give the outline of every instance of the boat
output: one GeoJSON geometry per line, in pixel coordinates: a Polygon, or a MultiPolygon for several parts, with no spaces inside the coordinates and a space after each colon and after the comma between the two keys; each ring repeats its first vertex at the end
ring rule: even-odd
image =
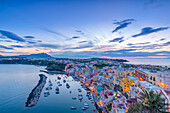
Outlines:
{"type": "Polygon", "coordinates": [[[56,78],[59,80],[62,78],[58,77],[56,78]]]}
{"type": "Polygon", "coordinates": [[[70,86],[67,82],[66,87],[69,88],[70,88],[70,86]]]}
{"type": "Polygon", "coordinates": [[[59,87],[56,87],[56,94],[59,94],[59,87]]]}
{"type": "Polygon", "coordinates": [[[48,86],[50,87],[46,87],[46,90],[52,90],[52,87],[48,86]]]}
{"type": "Polygon", "coordinates": [[[79,100],[82,100],[83,99],[83,95],[81,94],[78,95],[79,100]]]}
{"type": "Polygon", "coordinates": [[[84,106],[89,106],[88,103],[84,103],[84,106]]]}
{"type": "Polygon", "coordinates": [[[63,80],[63,83],[66,83],[66,80],[63,80]]]}
{"type": "Polygon", "coordinates": [[[72,91],[69,92],[72,93],[72,91]]]}
{"type": "Polygon", "coordinates": [[[49,86],[52,86],[52,83],[49,83],[49,86]]]}
{"type": "Polygon", "coordinates": [[[81,92],[83,91],[79,88],[78,91],[81,92]]]}
{"type": "Polygon", "coordinates": [[[45,92],[44,93],[44,97],[48,97],[50,94],[51,93],[47,91],[45,92]]]}
{"type": "Polygon", "coordinates": [[[62,86],[62,84],[57,85],[60,86],[62,86]]]}
{"type": "Polygon", "coordinates": [[[75,107],[71,107],[72,110],[75,110],[77,108],[75,107]]]}
{"type": "Polygon", "coordinates": [[[83,107],[82,110],[86,110],[87,109],[83,107]]]}
{"type": "Polygon", "coordinates": [[[60,84],[60,81],[58,81],[57,84],[60,84]]]}
{"type": "Polygon", "coordinates": [[[72,97],[73,100],[76,100],[76,97],[72,97]]]}

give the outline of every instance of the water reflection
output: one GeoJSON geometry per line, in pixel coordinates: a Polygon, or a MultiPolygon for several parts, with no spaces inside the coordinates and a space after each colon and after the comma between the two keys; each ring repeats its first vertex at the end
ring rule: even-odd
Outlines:
{"type": "Polygon", "coordinates": [[[43,88],[46,83],[46,81],[47,77],[45,75],[41,74],[39,74],[40,79],[38,83],[34,89],[33,89],[29,95],[29,98],[28,96],[27,101],[25,105],[27,107],[31,107],[36,105],[38,101],[43,88]]]}

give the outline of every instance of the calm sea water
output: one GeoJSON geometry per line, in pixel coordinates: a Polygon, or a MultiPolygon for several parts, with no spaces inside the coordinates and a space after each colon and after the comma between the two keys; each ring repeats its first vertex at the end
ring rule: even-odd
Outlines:
{"type": "Polygon", "coordinates": [[[145,64],[158,65],[166,66],[170,66],[170,59],[126,59],[130,62],[126,62],[129,64],[145,64]]]}
{"type": "Polygon", "coordinates": [[[94,113],[93,110],[95,108],[91,101],[86,97],[86,91],[82,89],[80,84],[79,82],[74,81],[72,77],[68,77],[66,80],[68,84],[69,83],[70,87],[71,88],[67,89],[65,83],[63,83],[63,77],[67,75],[59,74],[49,75],[44,73],[48,78],[47,77],[47,82],[44,87],[41,94],[38,102],[35,106],[31,107],[25,107],[25,101],[26,103],[28,97],[32,90],[38,83],[39,79],[40,79],[39,74],[41,74],[40,70],[44,70],[44,67],[40,67],[29,65],[11,65],[5,64],[7,65],[0,65],[0,113],[94,113]],[[50,94],[48,97],[44,97],[44,94],[45,88],[49,86],[49,85],[48,81],[51,80],[53,85],[52,88],[54,89],[50,90],[50,94]],[[57,83],[57,76],[59,76],[62,78],[60,81],[62,84],[62,86],[59,86],[60,92],[59,94],[55,94],[55,89],[58,84],[57,83]],[[83,94],[83,99],[81,103],[78,99],[78,98],[76,100],[72,100],[72,97],[78,97],[78,93],[79,94],[83,94]],[[82,111],[82,108],[84,103],[88,103],[90,108],[85,111],[82,111]],[[70,107],[73,106],[77,108],[76,110],[71,110],[70,107]],[[78,92],[77,88],[81,88],[83,92],[78,92]],[[72,93],[69,92],[72,91],[72,93]]]}

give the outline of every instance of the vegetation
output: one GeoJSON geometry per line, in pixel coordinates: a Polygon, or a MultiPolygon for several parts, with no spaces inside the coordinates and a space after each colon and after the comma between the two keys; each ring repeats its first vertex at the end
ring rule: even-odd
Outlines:
{"type": "Polygon", "coordinates": [[[155,91],[151,91],[149,92],[145,90],[144,89],[142,93],[141,91],[139,98],[142,101],[138,103],[130,106],[128,112],[131,113],[166,113],[165,110],[166,108],[165,107],[166,103],[165,105],[165,101],[161,96],[161,94],[155,93],[153,92],[155,91]]]}
{"type": "Polygon", "coordinates": [[[108,111],[111,111],[112,107],[112,103],[108,103],[110,104],[108,105],[107,106],[108,111]]]}
{"type": "Polygon", "coordinates": [[[107,66],[112,67],[114,65],[104,64],[95,64],[93,65],[97,67],[95,68],[98,68],[102,69],[102,68],[107,66]]]}

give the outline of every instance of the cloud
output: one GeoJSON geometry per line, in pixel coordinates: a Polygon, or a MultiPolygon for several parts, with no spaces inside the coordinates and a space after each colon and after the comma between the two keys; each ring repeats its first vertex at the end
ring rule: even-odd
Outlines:
{"type": "Polygon", "coordinates": [[[17,35],[13,33],[8,31],[0,30],[0,33],[4,36],[5,36],[10,39],[15,40],[21,42],[25,42],[25,40],[17,35]]]}
{"type": "Polygon", "coordinates": [[[111,53],[120,52],[124,52],[122,53],[127,52],[129,52],[137,50],[138,49],[119,49],[121,50],[117,50],[105,51],[105,53],[111,53]]]}
{"type": "Polygon", "coordinates": [[[112,32],[112,33],[117,32],[117,31],[126,27],[130,24],[133,23],[131,22],[136,20],[132,19],[128,19],[121,21],[112,23],[117,25],[119,26],[115,28],[112,32]]]}
{"type": "Polygon", "coordinates": [[[164,38],[160,38],[162,39],[155,41],[157,42],[164,41],[166,39],[164,38]]]}
{"type": "Polygon", "coordinates": [[[32,39],[36,37],[30,36],[24,36],[24,38],[32,39]]]}
{"type": "Polygon", "coordinates": [[[163,47],[169,46],[170,45],[170,41],[165,43],[160,44],[156,44],[144,45],[134,45],[136,44],[132,45],[131,44],[128,46],[131,46],[127,48],[135,48],[139,50],[143,50],[154,49],[161,49],[163,47]]]}
{"type": "Polygon", "coordinates": [[[150,44],[152,42],[145,42],[141,43],[137,43],[133,44],[131,43],[127,44],[128,46],[137,45],[141,45],[150,44]]]}
{"type": "Polygon", "coordinates": [[[164,30],[166,30],[170,27],[162,27],[153,29],[152,27],[144,27],[146,28],[142,28],[141,32],[132,36],[132,37],[136,37],[150,34],[156,32],[164,30]]]}
{"type": "Polygon", "coordinates": [[[84,43],[89,41],[81,41],[78,43],[84,43]]]}
{"type": "Polygon", "coordinates": [[[22,48],[24,48],[24,46],[18,45],[11,45],[11,47],[22,48]]]}
{"type": "Polygon", "coordinates": [[[162,39],[159,40],[161,41],[166,40],[164,39],[166,38],[162,38],[162,39]]]}
{"type": "Polygon", "coordinates": [[[75,36],[71,37],[74,39],[81,38],[79,36],[75,36]]]}
{"type": "Polygon", "coordinates": [[[68,37],[63,34],[49,29],[45,29],[45,31],[46,31],[53,34],[60,36],[60,37],[68,39],[70,37],[68,37]]]}
{"type": "Polygon", "coordinates": [[[0,40],[0,42],[13,42],[10,40],[0,40]]]}
{"type": "Polygon", "coordinates": [[[34,41],[26,41],[30,44],[36,44],[36,42],[34,41]]]}
{"type": "Polygon", "coordinates": [[[124,41],[123,38],[125,37],[118,37],[120,38],[116,38],[112,40],[109,40],[109,42],[119,42],[120,43],[124,41]]]}
{"type": "Polygon", "coordinates": [[[80,30],[74,30],[77,32],[81,34],[86,34],[80,30]]]}
{"type": "Polygon", "coordinates": [[[61,47],[61,46],[54,44],[49,44],[44,43],[40,44],[34,46],[36,47],[43,47],[48,48],[57,49],[61,47]]]}
{"type": "Polygon", "coordinates": [[[83,31],[79,30],[75,30],[75,31],[80,33],[81,32],[83,31]]]}
{"type": "Polygon", "coordinates": [[[135,21],[135,19],[126,19],[126,20],[114,22],[113,24],[121,25],[122,24],[129,22],[135,21]]]}
{"type": "Polygon", "coordinates": [[[161,46],[169,46],[170,45],[170,41],[165,43],[161,46]]]}
{"type": "Polygon", "coordinates": [[[94,46],[93,42],[89,42],[86,44],[84,44],[76,47],[66,48],[67,49],[78,49],[89,48],[94,47],[94,46]]]}
{"type": "Polygon", "coordinates": [[[103,56],[120,58],[127,59],[132,58],[136,59],[134,58],[170,58],[170,52],[166,51],[154,52],[133,52],[137,49],[120,49],[122,50],[110,51],[82,51],[80,52],[66,51],[56,55],[56,57],[62,57],[67,58],[65,57],[81,58],[99,57],[103,56]],[[157,54],[163,54],[165,55],[161,55],[161,56],[157,54]],[[120,54],[117,53],[121,52],[120,53],[120,54]]]}
{"type": "Polygon", "coordinates": [[[4,46],[2,45],[0,45],[0,48],[11,50],[15,50],[13,48],[4,46]]]}
{"type": "Polygon", "coordinates": [[[132,23],[130,22],[126,23],[124,23],[115,28],[112,32],[113,33],[117,31],[126,27],[130,24],[132,23]]]}

